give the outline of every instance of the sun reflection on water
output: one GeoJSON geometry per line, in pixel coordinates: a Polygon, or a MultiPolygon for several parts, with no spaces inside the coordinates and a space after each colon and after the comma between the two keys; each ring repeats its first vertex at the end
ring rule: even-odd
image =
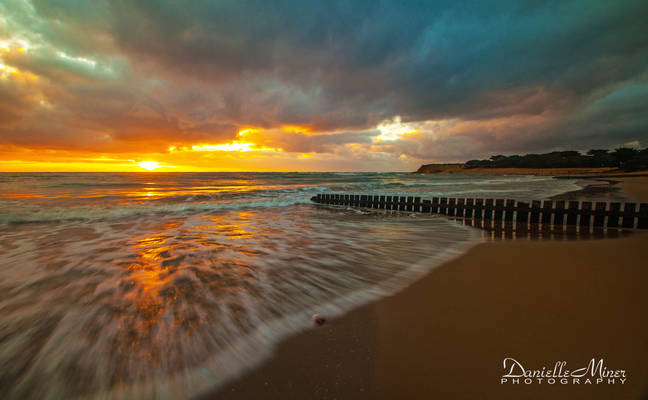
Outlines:
{"type": "MultiPolygon", "coordinates": [[[[0,364],[17,366],[0,372],[0,381],[15,382],[5,389],[13,398],[72,398],[134,390],[157,391],[151,382],[178,382],[177,388],[185,388],[197,371],[220,371],[211,375],[210,382],[219,382],[242,368],[248,368],[276,337],[310,322],[308,314],[302,321],[298,316],[362,288],[383,281],[411,267],[414,261],[430,251],[429,247],[399,252],[418,240],[422,231],[412,223],[382,227],[390,221],[373,220],[354,212],[341,216],[307,206],[159,216],[142,216],[135,220],[103,221],[82,224],[64,223],[49,226],[47,235],[39,232],[40,224],[22,225],[9,232],[11,241],[18,244],[0,263],[0,315],[4,319],[0,331],[0,364]],[[227,368],[221,367],[222,357],[243,339],[251,351],[228,356],[227,368]],[[382,229],[401,232],[399,236],[383,236],[382,229]],[[252,333],[264,326],[265,336],[253,338],[252,333]],[[269,323],[277,319],[287,321],[271,329],[269,323]],[[32,246],[39,251],[23,251],[21,246],[32,246]],[[38,364],[30,361],[42,357],[38,364]],[[152,386],[138,387],[146,382],[152,386]]],[[[457,241],[451,237],[444,247],[457,241]]]]}

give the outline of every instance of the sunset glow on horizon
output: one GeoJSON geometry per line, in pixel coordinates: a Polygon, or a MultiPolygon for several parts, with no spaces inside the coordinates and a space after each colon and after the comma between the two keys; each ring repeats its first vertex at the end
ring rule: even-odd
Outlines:
{"type": "Polygon", "coordinates": [[[142,161],[144,162],[139,162],[138,165],[141,168],[151,171],[157,169],[161,167],[157,162],[151,161],[142,161]]]}

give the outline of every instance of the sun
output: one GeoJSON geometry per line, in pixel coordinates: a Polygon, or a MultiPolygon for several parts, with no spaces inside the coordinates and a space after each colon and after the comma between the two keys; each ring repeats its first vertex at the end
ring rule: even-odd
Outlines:
{"type": "Polygon", "coordinates": [[[144,169],[151,171],[161,167],[157,162],[151,161],[143,161],[139,163],[138,166],[144,169]]]}

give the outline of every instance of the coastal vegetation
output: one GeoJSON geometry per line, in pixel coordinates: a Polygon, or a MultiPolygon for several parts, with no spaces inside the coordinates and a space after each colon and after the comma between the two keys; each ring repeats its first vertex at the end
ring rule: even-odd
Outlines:
{"type": "Polygon", "coordinates": [[[648,147],[641,150],[630,148],[618,148],[612,151],[601,149],[593,149],[583,154],[578,151],[557,151],[541,154],[511,155],[495,155],[486,160],[469,160],[462,167],[468,169],[477,168],[532,168],[536,169],[543,168],[616,168],[622,171],[648,170],[648,147]]]}

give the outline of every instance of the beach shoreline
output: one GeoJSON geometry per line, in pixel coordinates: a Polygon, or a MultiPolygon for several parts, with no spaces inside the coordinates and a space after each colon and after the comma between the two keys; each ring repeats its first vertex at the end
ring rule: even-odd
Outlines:
{"type": "MultiPolygon", "coordinates": [[[[572,241],[562,240],[520,240],[486,241],[436,268],[400,292],[356,309],[323,325],[290,337],[279,344],[273,357],[261,366],[201,398],[205,399],[268,398],[498,398],[503,399],[532,398],[643,398],[648,390],[648,324],[642,316],[648,304],[643,293],[648,274],[641,260],[648,258],[648,233],[637,233],[614,239],[572,241]],[[627,382],[611,384],[501,384],[505,357],[513,357],[531,370],[563,361],[573,368],[584,367],[592,359],[603,359],[607,368],[626,370],[627,382]]],[[[622,196],[637,202],[648,202],[648,177],[624,177],[615,179],[622,196]]],[[[597,196],[590,192],[580,196],[597,196]]]]}

